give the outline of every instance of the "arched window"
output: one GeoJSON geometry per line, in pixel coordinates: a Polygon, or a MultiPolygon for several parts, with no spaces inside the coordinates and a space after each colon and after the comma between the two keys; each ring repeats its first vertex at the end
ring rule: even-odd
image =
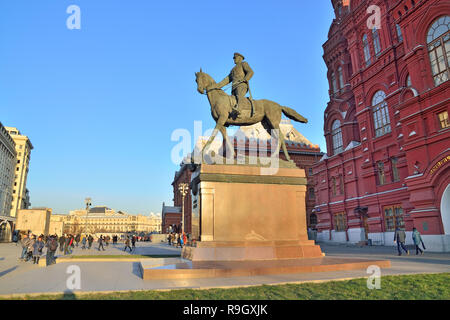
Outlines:
{"type": "Polygon", "coordinates": [[[387,103],[385,101],[386,96],[383,91],[379,91],[375,93],[375,94],[372,100],[373,112],[374,123],[375,133],[376,137],[378,137],[391,132],[391,129],[389,116],[387,103]]]}
{"type": "Polygon", "coordinates": [[[406,85],[408,88],[413,86],[412,85],[411,79],[409,73],[406,80],[406,85]]]}
{"type": "Polygon", "coordinates": [[[340,89],[342,90],[344,87],[344,85],[343,70],[341,66],[338,69],[338,73],[339,81],[340,89]]]}
{"type": "Polygon", "coordinates": [[[331,131],[332,139],[333,155],[335,155],[343,151],[343,143],[341,125],[339,120],[335,120],[332,125],[332,133],[331,131]]]}
{"type": "Polygon", "coordinates": [[[336,76],[334,72],[331,75],[332,88],[332,92],[335,93],[338,91],[336,76]]]}
{"type": "Polygon", "coordinates": [[[430,28],[427,35],[428,50],[430,58],[433,79],[436,87],[449,79],[450,59],[450,16],[443,16],[435,21],[430,28]]]}
{"type": "Polygon", "coordinates": [[[381,48],[379,34],[377,29],[375,27],[372,31],[373,42],[374,46],[375,55],[378,56],[381,51],[381,48]]]}
{"type": "Polygon", "coordinates": [[[366,64],[366,66],[370,65],[370,61],[371,59],[369,45],[368,39],[366,34],[364,34],[363,39],[363,44],[364,56],[366,64]]]}

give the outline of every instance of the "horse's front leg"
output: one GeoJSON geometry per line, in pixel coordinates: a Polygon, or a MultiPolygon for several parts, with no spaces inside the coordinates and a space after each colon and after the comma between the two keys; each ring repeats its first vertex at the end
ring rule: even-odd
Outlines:
{"type": "Polygon", "coordinates": [[[217,121],[214,129],[212,134],[205,145],[202,150],[202,158],[203,156],[205,151],[213,141],[215,138],[218,132],[222,130],[223,127],[224,129],[224,125],[226,121],[226,117],[220,117],[217,121]]]}
{"type": "Polygon", "coordinates": [[[224,139],[225,139],[227,148],[226,153],[226,157],[229,158],[234,159],[235,155],[234,148],[233,144],[231,143],[227,135],[226,129],[223,125],[220,129],[224,139]]]}

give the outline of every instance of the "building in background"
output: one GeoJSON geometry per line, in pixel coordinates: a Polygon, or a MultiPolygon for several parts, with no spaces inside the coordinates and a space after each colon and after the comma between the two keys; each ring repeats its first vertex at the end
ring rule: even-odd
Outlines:
{"type": "Polygon", "coordinates": [[[17,128],[11,127],[5,127],[11,137],[15,141],[16,161],[14,172],[14,176],[12,200],[12,204],[10,216],[12,217],[16,217],[19,210],[29,207],[30,202],[26,187],[31,151],[33,147],[28,137],[22,134],[17,128]]]}
{"type": "Polygon", "coordinates": [[[49,232],[50,221],[52,213],[52,209],[48,208],[33,208],[31,209],[21,209],[18,211],[16,223],[16,229],[21,232],[31,232],[36,235],[44,234],[48,236],[49,232]]]}
{"type": "MultiPolygon", "coordinates": [[[[169,233],[169,227],[177,226],[177,227],[181,225],[182,221],[182,213],[181,206],[166,206],[164,202],[163,201],[162,210],[162,216],[161,227],[162,233],[169,233]]],[[[191,207],[190,205],[185,206],[185,210],[191,207]]],[[[189,229],[190,224],[186,224],[189,229]]],[[[187,228],[186,233],[190,233],[189,232],[187,228]]]]}
{"type": "Polygon", "coordinates": [[[97,234],[112,234],[135,233],[133,234],[157,232],[161,232],[161,218],[157,215],[152,213],[148,216],[142,215],[131,215],[118,210],[118,212],[105,206],[98,206],[90,209],[87,214],[86,209],[82,209],[70,211],[69,215],[58,215],[52,218],[54,225],[51,229],[59,230],[60,227],[59,222],[63,222],[63,232],[74,234],[82,233],[97,234]]]}
{"type": "Polygon", "coordinates": [[[14,225],[16,221],[16,217],[11,215],[11,211],[13,198],[13,187],[15,176],[16,159],[17,155],[15,148],[15,143],[4,126],[0,122],[0,242],[4,242],[11,241],[12,232],[14,229],[14,225]]]}
{"type": "Polygon", "coordinates": [[[68,215],[58,214],[52,214],[50,218],[49,233],[49,234],[53,235],[56,234],[57,236],[61,236],[64,232],[64,222],[67,216],[68,215]]]}
{"type": "Polygon", "coordinates": [[[318,217],[318,240],[340,242],[362,242],[394,246],[394,231],[398,226],[407,230],[407,243],[411,243],[411,231],[414,226],[421,232],[428,249],[436,251],[450,251],[450,126],[448,118],[450,93],[450,3],[445,0],[399,0],[395,1],[373,0],[354,0],[344,3],[340,0],[332,0],[336,16],[331,25],[324,49],[324,59],[328,69],[329,91],[330,100],[324,112],[324,128],[327,145],[327,153],[313,168],[316,196],[315,212],[318,217]],[[373,10],[366,11],[373,5],[380,7],[380,25],[369,29],[370,21],[374,21],[373,10]]]}
{"type": "Polygon", "coordinates": [[[150,228],[151,232],[162,233],[162,215],[158,213],[155,213],[151,212],[148,217],[149,223],[150,228]]]}
{"type": "Polygon", "coordinates": [[[56,234],[60,236],[65,233],[68,234],[76,234],[87,233],[97,235],[117,235],[130,233],[140,235],[138,234],[161,233],[161,215],[153,213],[149,215],[132,215],[119,211],[118,212],[105,206],[92,207],[86,215],[86,209],[74,210],[67,214],[52,214],[52,209],[46,208],[21,209],[18,213],[16,229],[23,232],[31,231],[35,234],[56,234]]]}

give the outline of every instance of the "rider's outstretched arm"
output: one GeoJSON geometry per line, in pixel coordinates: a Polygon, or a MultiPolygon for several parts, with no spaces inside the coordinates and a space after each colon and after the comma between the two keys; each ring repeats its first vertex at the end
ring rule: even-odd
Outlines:
{"type": "Polygon", "coordinates": [[[220,88],[221,88],[226,85],[230,83],[231,82],[231,78],[229,74],[228,76],[225,77],[221,82],[217,83],[217,87],[220,88]]]}

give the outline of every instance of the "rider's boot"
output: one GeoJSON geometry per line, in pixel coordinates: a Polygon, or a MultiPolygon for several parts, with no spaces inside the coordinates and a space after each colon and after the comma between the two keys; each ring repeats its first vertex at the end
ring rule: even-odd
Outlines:
{"type": "Polygon", "coordinates": [[[232,107],[232,111],[238,115],[240,114],[239,105],[237,104],[232,107]]]}

